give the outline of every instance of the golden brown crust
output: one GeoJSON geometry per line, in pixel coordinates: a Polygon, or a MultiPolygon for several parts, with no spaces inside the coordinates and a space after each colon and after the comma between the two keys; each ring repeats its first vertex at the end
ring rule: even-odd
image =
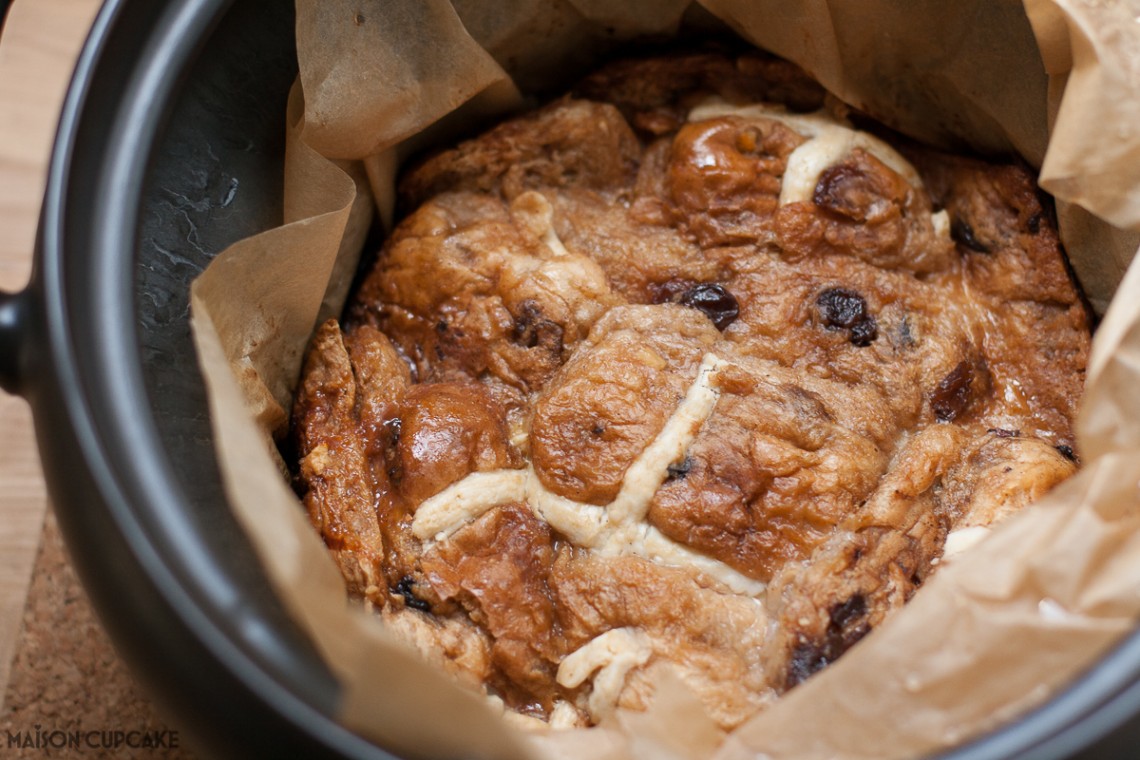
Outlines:
{"type": "Polygon", "coordinates": [[[463,191],[498,194],[509,201],[528,189],[572,186],[603,190],[616,188],[625,184],[635,169],[640,148],[636,137],[617,109],[608,103],[563,99],[536,112],[502,124],[475,140],[438,154],[404,175],[399,187],[402,204],[410,209],[445,191],[463,191]]]}
{"type": "Polygon", "coordinates": [[[671,305],[665,308],[623,307],[612,309],[595,327],[590,336],[535,400],[530,432],[531,455],[534,468],[545,486],[555,493],[588,504],[607,504],[617,496],[626,469],[657,435],[695,377],[702,357],[716,341],[717,332],[696,310],[671,305]]]}
{"type": "Polygon", "coordinates": [[[804,112],[819,109],[824,103],[825,91],[800,68],[788,62],[750,51],[734,57],[717,53],[694,52],[663,57],[618,61],[585,78],[574,90],[579,97],[615,104],[634,128],[653,136],[674,133],[685,121],[691,106],[711,92],[730,101],[740,103],[771,102],[785,104],[792,110],[804,112]]]}
{"type": "Polygon", "coordinates": [[[301,452],[300,477],[306,486],[305,502],[311,520],[325,538],[353,593],[363,596],[372,596],[376,587],[385,585],[382,567],[383,542],[374,505],[375,485],[372,480],[366,440],[356,423],[357,388],[347,350],[335,321],[329,320],[317,331],[306,364],[302,384],[297,393],[295,418],[302,423],[297,425],[298,447],[301,452]]]}
{"type": "Polygon", "coordinates": [[[644,706],[663,667],[675,668],[723,727],[733,726],[843,653],[906,601],[940,562],[947,537],[1003,519],[1073,472],[1073,421],[1088,352],[1088,318],[1064,264],[1055,228],[1027,170],[900,145],[916,172],[875,141],[854,142],[826,158],[805,194],[786,194],[793,162],[815,138],[794,113],[823,106],[823,92],[795,67],[763,56],[700,54],[617,64],[592,75],[570,96],[422,162],[405,175],[399,191],[410,213],[393,232],[347,313],[344,334],[331,322],[317,331],[297,396],[294,419],[306,505],[355,593],[366,597],[415,646],[446,652],[448,667],[526,713],[543,717],[567,702],[589,723],[616,705],[644,706]],[[689,123],[689,111],[714,94],[721,112],[689,123]],[[761,99],[785,103],[789,111],[731,109],[761,99]]]}
{"type": "Polygon", "coordinates": [[[549,527],[523,506],[509,505],[493,510],[458,532],[452,540],[439,544],[422,559],[425,579],[441,602],[453,600],[461,606],[470,618],[490,635],[491,684],[510,704],[518,706],[538,701],[543,714],[550,713],[557,690],[554,678],[562,648],[555,606],[547,582],[555,556],[549,527]]]}
{"type": "Polygon", "coordinates": [[[398,493],[408,504],[418,504],[471,473],[506,468],[512,464],[504,411],[483,386],[475,383],[458,383],[441,382],[413,386],[404,395],[399,405],[400,435],[396,448],[398,493]]]}
{"type": "Polygon", "coordinates": [[[780,209],[776,222],[780,248],[789,260],[835,254],[860,258],[882,269],[905,269],[916,272],[943,272],[954,265],[954,253],[951,241],[938,235],[932,225],[930,199],[868,152],[857,148],[846,158],[825,170],[820,177],[811,202],[792,203],[780,209]]]}
{"type": "Polygon", "coordinates": [[[703,248],[751,243],[761,245],[773,242],[770,220],[777,210],[782,178],[790,153],[806,140],[780,122],[755,123],[735,117],[722,118],[683,125],[673,140],[666,182],[670,220],[703,248]]]}

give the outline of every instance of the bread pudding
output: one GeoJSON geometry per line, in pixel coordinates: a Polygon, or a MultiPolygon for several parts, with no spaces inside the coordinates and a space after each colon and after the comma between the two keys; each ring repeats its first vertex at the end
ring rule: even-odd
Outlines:
{"type": "Polygon", "coordinates": [[[644,708],[664,670],[676,672],[722,727],[731,728],[844,653],[903,604],[939,566],[1076,470],[1073,422],[1089,347],[1089,316],[1067,268],[1049,206],[1024,165],[991,163],[915,145],[841,106],[794,65],[758,54],[690,53],[611,64],[585,79],[569,95],[411,166],[398,183],[403,216],[344,312],[316,329],[296,395],[293,417],[297,486],[351,593],[426,657],[525,716],[560,726],[592,726],[620,707],[644,708]]]}

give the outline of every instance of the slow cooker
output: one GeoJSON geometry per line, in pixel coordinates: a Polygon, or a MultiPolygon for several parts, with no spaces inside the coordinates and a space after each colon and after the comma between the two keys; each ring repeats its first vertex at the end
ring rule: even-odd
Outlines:
{"type": "MultiPolygon", "coordinates": [[[[189,283],[225,246],[282,222],[282,165],[286,98],[297,73],[292,3],[249,0],[107,0],[79,60],[61,118],[47,184],[32,281],[23,293],[0,295],[0,387],[23,396],[31,404],[49,490],[74,563],[104,624],[134,674],[204,755],[223,757],[394,757],[335,722],[339,686],[312,646],[283,610],[225,500],[211,439],[205,394],[190,336],[189,283]]],[[[1012,724],[943,756],[957,760],[1140,757],[1140,628],[1064,692],[1012,724]]]]}

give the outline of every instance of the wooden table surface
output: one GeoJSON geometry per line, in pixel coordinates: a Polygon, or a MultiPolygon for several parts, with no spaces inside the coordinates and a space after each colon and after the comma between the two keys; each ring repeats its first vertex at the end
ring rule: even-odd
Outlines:
{"type": "MultiPolygon", "coordinates": [[[[24,288],[31,270],[31,258],[47,163],[59,109],[74,60],[98,5],[98,0],[16,0],[0,37],[0,289],[10,292],[24,288]]],[[[34,558],[38,547],[46,506],[46,497],[33,437],[30,412],[23,401],[0,393],[0,525],[0,695],[6,686],[34,558]]]]}
{"type": "MultiPolygon", "coordinates": [[[[30,412],[23,400],[0,393],[0,756],[45,757],[44,749],[19,749],[23,738],[51,730],[176,731],[157,715],[120,663],[90,608],[70,566],[51,515],[34,442],[30,412]]],[[[58,113],[75,60],[101,0],[14,0],[0,39],[0,291],[22,290],[28,279],[45,174],[58,113]]],[[[86,756],[185,757],[184,749],[132,750],[123,745],[109,750],[51,751],[50,757],[86,756]]]]}

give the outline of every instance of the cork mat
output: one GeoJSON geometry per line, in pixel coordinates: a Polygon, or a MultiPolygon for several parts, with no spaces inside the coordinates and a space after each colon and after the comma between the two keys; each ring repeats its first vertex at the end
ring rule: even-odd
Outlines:
{"type": "Polygon", "coordinates": [[[34,569],[0,716],[0,757],[70,758],[75,757],[192,758],[186,735],[156,712],[115,653],[71,567],[54,516],[48,511],[34,569]]]}

